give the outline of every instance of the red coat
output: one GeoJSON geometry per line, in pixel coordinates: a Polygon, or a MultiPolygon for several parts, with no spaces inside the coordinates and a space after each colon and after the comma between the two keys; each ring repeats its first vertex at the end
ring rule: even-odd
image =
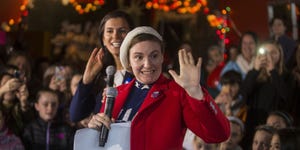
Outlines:
{"type": "MultiPolygon", "coordinates": [[[[204,89],[204,99],[200,101],[188,96],[184,89],[179,86],[175,81],[167,79],[161,75],[159,80],[153,85],[136,115],[133,119],[131,125],[131,138],[130,140],[131,150],[177,150],[182,149],[182,145],[186,130],[188,128],[205,141],[209,143],[218,143],[226,140],[230,134],[230,126],[228,121],[209,94],[204,89]]],[[[116,98],[112,116],[113,118],[117,118],[119,113],[124,105],[131,88],[134,85],[135,79],[128,84],[122,85],[118,87],[118,94],[116,98]]],[[[105,107],[103,104],[101,111],[102,113],[105,107]]]]}

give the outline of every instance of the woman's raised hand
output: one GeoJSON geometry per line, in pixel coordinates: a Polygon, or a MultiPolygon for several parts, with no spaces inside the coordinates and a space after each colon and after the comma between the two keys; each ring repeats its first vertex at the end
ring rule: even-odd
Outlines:
{"type": "Polygon", "coordinates": [[[203,98],[203,92],[200,85],[201,71],[202,58],[198,58],[197,64],[196,64],[191,52],[187,52],[186,50],[182,49],[178,51],[178,53],[180,68],[180,75],[179,75],[173,70],[169,70],[169,72],[176,82],[177,83],[186,90],[186,91],[190,96],[200,100],[201,99],[203,98]]]}
{"type": "Polygon", "coordinates": [[[83,82],[84,84],[88,84],[92,82],[103,67],[103,63],[102,61],[104,54],[104,52],[102,48],[95,48],[92,53],[88,60],[83,76],[83,82]]]}

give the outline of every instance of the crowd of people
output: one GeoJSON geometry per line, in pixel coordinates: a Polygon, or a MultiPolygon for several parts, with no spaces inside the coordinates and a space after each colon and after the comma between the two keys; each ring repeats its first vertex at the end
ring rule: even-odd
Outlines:
{"type": "Polygon", "coordinates": [[[82,128],[90,128],[98,130],[103,126],[110,128],[110,124],[118,121],[131,122],[131,136],[130,141],[131,149],[177,149],[196,150],[201,149],[224,150],[254,150],[299,149],[300,141],[299,121],[300,112],[298,108],[300,99],[300,45],[286,34],[286,28],[285,21],[281,18],[274,17],[270,24],[273,37],[261,42],[254,32],[245,32],[240,38],[240,45],[236,47],[231,47],[224,51],[219,45],[213,45],[207,49],[207,60],[193,57],[193,52],[196,48],[184,46],[179,48],[177,58],[173,58],[172,64],[164,64],[164,38],[153,28],[149,26],[140,26],[136,27],[128,14],[118,10],[110,12],[102,18],[98,29],[100,47],[93,49],[84,67],[77,67],[83,62],[72,64],[73,61],[63,60],[54,63],[48,59],[34,60],[34,65],[25,50],[15,49],[1,59],[0,92],[0,149],[26,149],[30,150],[41,149],[73,149],[75,131],[82,128]],[[116,68],[114,84],[117,88],[118,93],[111,118],[105,114],[106,88],[105,68],[113,64],[116,68]],[[229,55],[229,59],[224,59],[225,52],[229,55]]]}

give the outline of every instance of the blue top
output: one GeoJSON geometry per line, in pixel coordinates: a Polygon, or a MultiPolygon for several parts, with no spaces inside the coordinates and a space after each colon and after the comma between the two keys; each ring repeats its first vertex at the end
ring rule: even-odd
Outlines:
{"type": "Polygon", "coordinates": [[[220,76],[221,76],[227,72],[231,70],[237,71],[237,72],[241,73],[242,77],[242,79],[245,79],[246,75],[240,68],[236,62],[234,61],[231,61],[227,62],[227,63],[222,70],[220,76]]]}
{"type": "MultiPolygon", "coordinates": [[[[102,101],[102,97],[103,89],[101,90],[96,94],[93,93],[93,88],[95,84],[93,82],[89,84],[83,84],[82,80],[81,80],[78,85],[78,87],[76,91],[74,97],[73,95],[69,110],[70,112],[70,120],[73,122],[77,122],[87,117],[92,113],[98,113],[100,110],[102,104],[101,101],[102,101]]],[[[126,72],[122,83],[127,83],[133,79],[133,75],[129,74],[131,73],[126,72]]]]}
{"type": "Polygon", "coordinates": [[[118,120],[127,121],[131,121],[134,117],[137,112],[144,101],[145,97],[146,97],[148,92],[151,87],[151,85],[145,85],[137,81],[135,82],[135,86],[133,86],[127,100],[120,113],[119,112],[118,120]]]}

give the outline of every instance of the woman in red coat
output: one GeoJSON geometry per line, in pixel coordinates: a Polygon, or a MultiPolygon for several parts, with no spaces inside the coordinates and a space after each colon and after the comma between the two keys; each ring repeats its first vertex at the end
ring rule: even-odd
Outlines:
{"type": "MultiPolygon", "coordinates": [[[[207,143],[218,143],[224,141],[229,137],[230,131],[229,122],[208,93],[204,88],[200,86],[200,70],[202,62],[200,57],[196,64],[191,53],[183,49],[179,50],[180,76],[172,70],[168,71],[175,80],[166,79],[162,74],[163,52],[163,41],[161,35],[151,27],[144,26],[136,28],[127,34],[121,46],[120,53],[121,62],[124,68],[134,74],[135,79],[129,83],[122,85],[117,88],[118,92],[112,114],[113,119],[125,121],[131,121],[131,134],[130,145],[132,150],[143,150],[145,149],[154,150],[182,149],[182,144],[187,127],[207,143]]],[[[99,129],[103,125],[109,128],[111,123],[111,119],[103,113],[105,106],[103,106],[99,114],[94,115],[88,125],[90,128],[99,129]]]]}

